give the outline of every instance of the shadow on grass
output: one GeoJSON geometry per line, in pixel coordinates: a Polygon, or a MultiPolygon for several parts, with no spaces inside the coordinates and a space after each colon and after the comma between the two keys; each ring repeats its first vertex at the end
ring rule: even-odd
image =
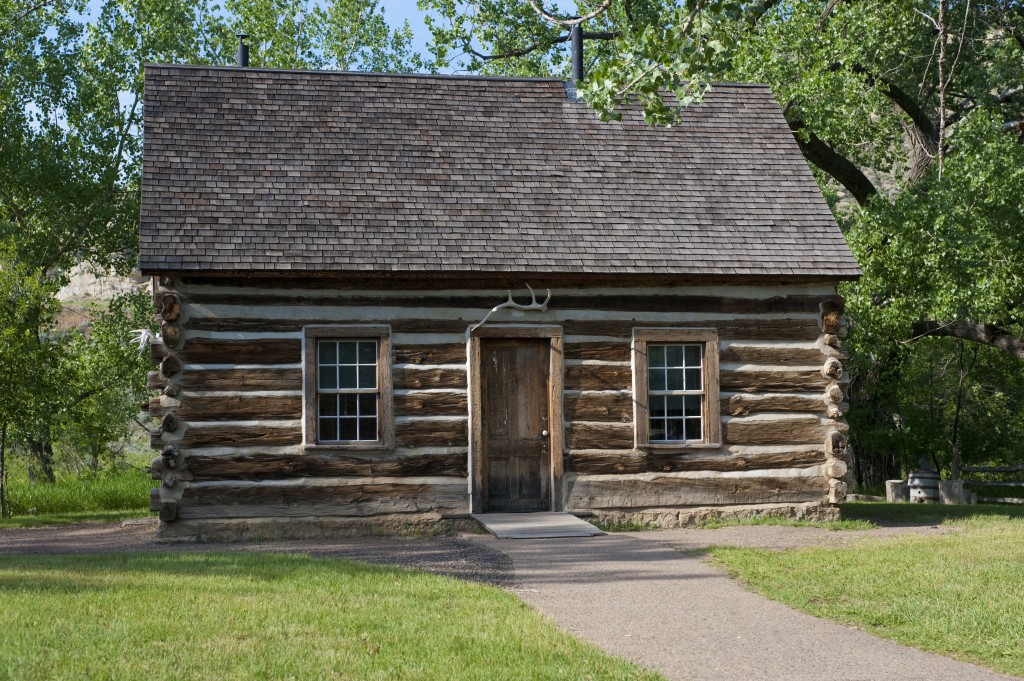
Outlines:
{"type": "Polygon", "coordinates": [[[846,502],[841,507],[843,520],[867,520],[882,526],[915,525],[920,524],[937,524],[947,521],[963,520],[980,517],[1024,518],[1024,507],[1001,505],[953,505],[865,502],[846,502]]]}
{"type": "Polygon", "coordinates": [[[128,509],[126,510],[74,512],[64,513],[52,513],[36,515],[21,515],[5,518],[0,518],[0,529],[11,528],[26,528],[91,522],[110,523],[121,522],[128,519],[153,517],[147,509],[128,509]]]}
{"type": "Polygon", "coordinates": [[[16,555],[0,556],[0,594],[33,591],[53,593],[73,593],[111,591],[133,582],[147,582],[150,575],[170,575],[176,578],[224,578],[260,584],[293,579],[298,570],[325,570],[342,572],[351,577],[362,575],[400,575],[413,578],[422,573],[410,572],[399,567],[372,565],[340,558],[311,557],[307,555],[287,553],[156,553],[140,553],[53,555],[16,555]]]}

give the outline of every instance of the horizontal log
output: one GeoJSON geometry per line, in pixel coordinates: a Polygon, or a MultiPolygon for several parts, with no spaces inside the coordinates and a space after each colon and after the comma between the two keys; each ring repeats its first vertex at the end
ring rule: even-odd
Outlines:
{"type": "Polygon", "coordinates": [[[466,347],[464,343],[456,344],[416,345],[399,345],[394,347],[394,362],[399,363],[426,364],[464,364],[466,360],[466,347]]]}
{"type": "Polygon", "coordinates": [[[628,362],[631,358],[631,343],[626,340],[615,342],[589,342],[565,343],[564,353],[566,359],[617,361],[628,362]]]}
{"type": "Polygon", "coordinates": [[[159,390],[166,386],[169,381],[161,375],[159,371],[152,371],[147,373],[147,389],[152,390],[159,390]]]}
{"type": "Polygon", "coordinates": [[[776,412],[800,412],[825,413],[827,406],[822,396],[814,396],[783,394],[746,394],[740,393],[721,398],[721,413],[725,415],[742,416],[753,413],[776,412]]]}
{"type": "MultiPolygon", "coordinates": [[[[718,313],[753,314],[764,313],[787,313],[818,314],[821,304],[834,300],[836,296],[800,295],[741,298],[727,296],[652,294],[633,295],[625,293],[619,294],[560,296],[553,297],[547,307],[552,310],[603,310],[659,312],[718,313]]],[[[489,309],[502,300],[495,300],[493,292],[476,292],[460,295],[445,294],[382,298],[378,296],[345,292],[330,296],[311,296],[298,293],[243,294],[211,292],[190,294],[190,302],[210,305],[342,307],[353,306],[367,307],[376,306],[424,308],[489,309]]]]}
{"type": "Polygon", "coordinates": [[[468,414],[467,397],[465,393],[430,392],[421,392],[409,394],[397,394],[393,396],[395,416],[463,416],[468,414]]]}
{"type": "Polygon", "coordinates": [[[720,390],[724,392],[824,392],[831,380],[822,376],[818,368],[798,370],[779,370],[745,369],[741,371],[723,370],[720,376],[720,390]]]}
{"type": "Polygon", "coordinates": [[[566,456],[568,461],[566,472],[571,472],[591,474],[607,474],[638,473],[647,472],[648,467],[646,454],[642,451],[630,449],[624,450],[598,449],[574,449],[568,451],[566,456]]]}
{"type": "Polygon", "coordinates": [[[721,453],[699,452],[673,453],[654,451],[648,452],[648,471],[655,472],[716,471],[720,472],[804,468],[824,464],[827,458],[823,446],[817,447],[795,447],[788,451],[758,451],[755,447],[741,453],[721,453]]]}
{"type": "Polygon", "coordinates": [[[302,419],[302,397],[298,395],[276,396],[265,396],[261,395],[224,397],[194,395],[183,398],[179,407],[163,407],[158,399],[150,400],[150,415],[159,416],[166,413],[173,413],[180,418],[190,422],[265,419],[302,419]]]}
{"type": "Polygon", "coordinates": [[[717,329],[720,340],[798,340],[813,341],[817,339],[820,333],[816,319],[796,318],[798,319],[738,319],[690,322],[662,322],[603,320],[567,320],[560,322],[566,335],[595,335],[619,337],[626,339],[631,338],[633,327],[658,328],[713,328],[717,329]]]}
{"type": "Polygon", "coordinates": [[[180,353],[186,362],[194,364],[211,363],[270,364],[298,364],[302,358],[301,341],[297,339],[260,339],[230,340],[199,338],[190,340],[180,353]]]}
{"type": "Polygon", "coordinates": [[[199,391],[294,390],[302,390],[302,369],[217,369],[215,370],[206,370],[186,371],[181,380],[181,387],[186,390],[199,391]]]}
{"type": "Polygon", "coordinates": [[[302,427],[280,427],[225,425],[224,426],[192,427],[187,429],[179,445],[190,447],[220,446],[289,445],[302,443],[302,427]]]}
{"type": "Polygon", "coordinates": [[[775,420],[764,419],[752,420],[730,420],[723,424],[724,435],[727,443],[741,445],[809,444],[824,442],[829,431],[836,428],[836,424],[823,423],[818,417],[808,416],[797,418],[782,418],[775,420]]]}
{"type": "Polygon", "coordinates": [[[286,455],[270,454],[252,454],[229,456],[189,456],[187,460],[188,469],[195,481],[230,480],[264,480],[306,477],[378,476],[399,477],[434,476],[467,476],[468,454],[464,452],[432,455],[399,456],[374,453],[286,455]]]}
{"type": "Polygon", "coordinates": [[[688,476],[684,474],[647,474],[635,476],[619,475],[570,477],[568,481],[567,510],[608,509],[633,509],[777,503],[803,503],[823,500],[829,491],[828,479],[820,475],[803,475],[814,469],[800,469],[797,475],[744,475],[713,473],[688,476]]]}
{"type": "Polygon", "coordinates": [[[684,453],[655,450],[644,452],[636,450],[570,450],[567,454],[569,471],[584,474],[617,474],[624,473],[706,471],[747,471],[805,467],[822,465],[827,461],[823,447],[795,447],[788,451],[759,451],[756,447],[742,453],[722,452],[688,451],[684,453]]]}
{"type": "Polygon", "coordinates": [[[739,345],[732,344],[720,351],[720,362],[725,363],[774,365],[822,365],[828,358],[817,348],[792,348],[773,346],[739,345]]]}
{"type": "Polygon", "coordinates": [[[410,448],[417,447],[459,447],[468,446],[468,419],[460,419],[456,420],[414,420],[395,424],[395,440],[397,446],[410,448]]]}
{"type": "Polygon", "coordinates": [[[632,386],[632,368],[628,365],[573,365],[565,367],[564,384],[564,390],[630,390],[632,386]]]}
{"type": "Polygon", "coordinates": [[[392,370],[394,389],[467,388],[466,370],[462,369],[447,368],[417,369],[405,367],[397,367],[392,370]]]}
{"type": "Polygon", "coordinates": [[[632,447],[634,442],[634,429],[631,423],[572,422],[568,424],[569,437],[567,446],[571,449],[619,449],[632,447]]]}
{"type": "MultiPolygon", "coordinates": [[[[710,321],[651,322],[640,320],[570,320],[547,322],[561,325],[566,335],[592,335],[609,336],[630,339],[633,327],[717,328],[721,340],[796,340],[815,341],[821,332],[816,318],[781,319],[737,319],[710,321]]],[[[302,330],[303,326],[330,324],[330,319],[275,320],[243,318],[193,318],[186,323],[189,330],[242,332],[249,331],[284,332],[302,330]]],[[[478,319],[448,320],[389,320],[393,333],[462,333],[478,319]]]]}
{"type": "Polygon", "coordinates": [[[609,421],[632,422],[634,411],[634,403],[631,393],[589,393],[581,395],[567,395],[564,399],[564,417],[567,422],[574,421],[609,421]]]}
{"type": "Polygon", "coordinates": [[[400,479],[362,478],[331,484],[262,485],[258,483],[248,485],[207,483],[186,488],[179,503],[179,517],[183,519],[208,518],[367,516],[401,513],[465,513],[468,509],[468,494],[464,477],[447,478],[413,478],[406,482],[400,479]]]}

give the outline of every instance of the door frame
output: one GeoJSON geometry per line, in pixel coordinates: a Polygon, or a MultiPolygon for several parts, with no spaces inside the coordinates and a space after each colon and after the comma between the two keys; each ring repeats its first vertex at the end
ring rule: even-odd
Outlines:
{"type": "Polygon", "coordinates": [[[470,507],[472,513],[483,513],[484,479],[481,367],[481,339],[549,339],[548,402],[549,446],[549,469],[547,473],[550,492],[550,511],[564,511],[563,484],[563,439],[564,435],[563,412],[563,333],[561,325],[499,325],[495,324],[469,330],[467,342],[468,402],[469,412],[469,479],[470,507]]]}

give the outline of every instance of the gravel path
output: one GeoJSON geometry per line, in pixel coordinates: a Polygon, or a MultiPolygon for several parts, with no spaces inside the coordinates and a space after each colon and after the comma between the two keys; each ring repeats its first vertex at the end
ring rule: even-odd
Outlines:
{"type": "MultiPolygon", "coordinates": [[[[700,553],[676,550],[727,544],[773,548],[808,545],[816,535],[804,531],[809,528],[741,527],[718,530],[668,530],[582,539],[490,541],[514,560],[517,594],[562,627],[615,654],[661,672],[671,680],[800,681],[863,681],[898,678],[904,681],[995,681],[1012,677],[880,639],[851,627],[821,620],[756,595],[702,560],[700,553]]],[[[932,529],[911,529],[928,534],[932,529]]],[[[833,536],[817,538],[833,542],[833,536]]]]}
{"type": "Polygon", "coordinates": [[[258,543],[209,543],[201,544],[181,543],[155,544],[155,525],[151,523],[110,524],[86,523],[77,525],[0,529],[0,554],[70,554],[137,551],[158,552],[202,551],[251,551],[285,553],[302,553],[315,556],[337,557],[377,564],[387,564],[506,587],[512,586],[514,579],[511,559],[504,554],[484,544],[466,539],[446,537],[413,538],[393,537],[360,537],[325,540],[266,541],[258,543]]]}

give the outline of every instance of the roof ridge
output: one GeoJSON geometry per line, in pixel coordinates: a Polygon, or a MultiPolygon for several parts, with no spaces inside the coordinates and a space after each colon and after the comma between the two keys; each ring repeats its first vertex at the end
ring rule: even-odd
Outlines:
{"type": "MultiPolygon", "coordinates": [[[[297,69],[254,67],[240,67],[232,65],[170,64],[147,62],[145,68],[220,71],[240,71],[259,73],[283,73],[288,74],[354,76],[364,77],[369,76],[393,78],[429,79],[495,82],[518,82],[563,83],[567,82],[553,77],[531,77],[485,76],[474,74],[452,74],[406,73],[321,69],[297,69]]],[[[762,88],[771,89],[768,83],[743,83],[722,81],[710,83],[712,87],[719,86],[749,88],[762,88]]]]}

